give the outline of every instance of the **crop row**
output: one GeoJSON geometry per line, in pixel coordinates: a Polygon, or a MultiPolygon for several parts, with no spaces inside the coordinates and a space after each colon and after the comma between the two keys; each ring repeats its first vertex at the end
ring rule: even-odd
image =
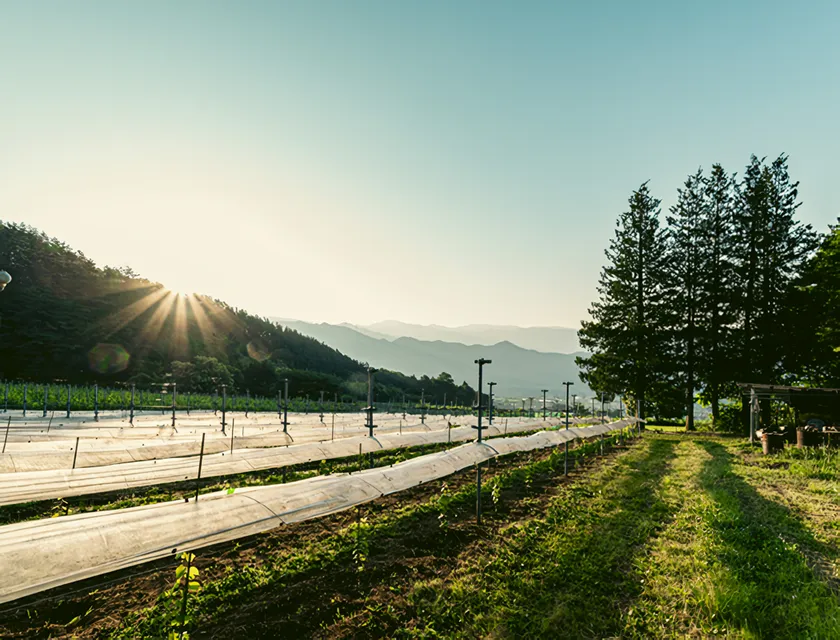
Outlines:
{"type": "MultiPolygon", "coordinates": [[[[134,387],[113,388],[95,385],[43,384],[5,381],[0,389],[2,403],[0,411],[19,410],[45,415],[52,412],[107,411],[129,411],[133,405],[136,411],[149,410],[171,411],[174,405],[175,411],[205,410],[218,411],[224,407],[227,411],[246,412],[277,412],[287,403],[287,411],[304,413],[333,412],[356,412],[362,410],[365,402],[333,399],[322,402],[308,398],[292,397],[285,403],[278,397],[268,397],[233,394],[229,395],[183,392],[172,392],[167,388],[157,390],[134,387]]],[[[379,410],[417,412],[422,410],[435,411],[446,409],[453,412],[465,411],[466,407],[454,407],[421,406],[415,403],[398,403],[388,402],[380,405],[379,410]]]]}

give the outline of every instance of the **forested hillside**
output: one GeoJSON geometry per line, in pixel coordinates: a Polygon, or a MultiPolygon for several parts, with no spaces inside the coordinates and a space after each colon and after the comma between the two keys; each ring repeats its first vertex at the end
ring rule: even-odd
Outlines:
{"type": "MultiPolygon", "coordinates": [[[[294,396],[325,393],[362,398],[367,390],[366,366],[311,338],[203,295],[182,295],[135,275],[130,269],[99,268],[83,254],[29,226],[0,222],[0,267],[11,273],[14,281],[0,294],[0,378],[46,381],[155,384],[171,380],[190,391],[211,391],[222,383],[239,390],[267,396],[276,394],[284,378],[289,378],[294,396]]],[[[408,377],[394,371],[378,376],[377,398],[419,399],[422,388],[440,387],[465,398],[475,391],[468,385],[457,385],[445,375],[436,379],[408,377]]]]}

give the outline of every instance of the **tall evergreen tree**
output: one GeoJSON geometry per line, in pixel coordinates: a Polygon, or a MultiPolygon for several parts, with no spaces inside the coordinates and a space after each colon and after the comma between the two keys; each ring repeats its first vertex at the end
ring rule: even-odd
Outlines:
{"type": "MultiPolygon", "coordinates": [[[[735,272],[739,281],[736,311],[740,320],[739,361],[738,373],[742,381],[772,383],[781,381],[784,375],[783,362],[793,334],[792,319],[788,306],[796,280],[801,274],[808,258],[816,248],[817,238],[811,227],[796,220],[796,211],[800,205],[798,201],[798,184],[790,181],[786,155],[781,155],[769,166],[753,155],[746,169],[741,188],[741,197],[734,219],[737,238],[735,272]]],[[[743,417],[746,423],[748,412],[745,407],[743,417]]]]}
{"type": "Polygon", "coordinates": [[[667,218],[670,260],[667,267],[672,276],[667,282],[669,303],[666,308],[671,313],[674,351],[672,362],[673,372],[683,385],[687,419],[686,426],[687,430],[694,430],[694,403],[695,391],[698,385],[698,369],[700,340],[705,306],[702,294],[705,288],[704,240],[701,234],[701,226],[707,218],[706,181],[701,168],[696,173],[688,177],[682,189],[678,189],[678,199],[667,218]]]}
{"type": "Polygon", "coordinates": [[[734,174],[727,174],[720,164],[714,164],[706,184],[704,216],[700,224],[699,233],[702,239],[703,249],[701,259],[703,276],[698,293],[701,307],[705,309],[700,337],[698,369],[704,384],[703,397],[710,402],[714,424],[720,421],[720,399],[734,392],[731,378],[732,332],[735,322],[733,311],[735,284],[734,262],[736,258],[736,236],[734,224],[735,208],[738,201],[737,181],[734,174]]]}
{"type": "Polygon", "coordinates": [[[840,387],[840,318],[836,312],[840,307],[840,224],[830,227],[829,233],[825,236],[818,250],[808,264],[789,308],[793,311],[797,327],[795,348],[787,354],[798,356],[798,362],[789,357],[786,361],[787,369],[798,368],[806,381],[817,386],[840,387]]]}
{"type": "Polygon", "coordinates": [[[663,317],[667,255],[665,233],[659,222],[660,200],[653,198],[645,182],[629,199],[629,210],[619,216],[615,236],[606,252],[608,263],[602,271],[598,288],[600,298],[590,308],[591,321],[584,321],[579,332],[580,343],[592,355],[576,358],[581,370],[581,378],[597,391],[608,393],[626,393],[641,404],[643,416],[651,407],[659,411],[665,397],[662,372],[667,320],[663,317]]]}

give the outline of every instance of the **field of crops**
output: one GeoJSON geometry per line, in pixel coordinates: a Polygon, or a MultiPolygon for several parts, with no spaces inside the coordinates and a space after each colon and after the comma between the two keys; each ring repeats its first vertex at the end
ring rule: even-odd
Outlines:
{"type": "MultiPolygon", "coordinates": [[[[270,397],[253,396],[249,393],[218,391],[211,394],[178,390],[174,385],[161,385],[151,388],[127,385],[118,388],[93,385],[45,384],[4,381],[0,383],[0,411],[26,410],[28,415],[42,415],[97,411],[116,411],[129,412],[133,405],[136,411],[147,410],[171,411],[173,407],[177,413],[202,410],[239,412],[270,413],[284,407],[291,412],[309,413],[330,412],[358,412],[365,406],[365,402],[347,397],[304,398],[291,396],[287,400],[279,396],[270,397]]],[[[471,407],[449,404],[445,406],[387,400],[379,408],[386,412],[433,413],[461,414],[472,411],[471,407]]],[[[526,412],[499,409],[499,415],[519,415],[526,412]]]]}
{"type": "MultiPolygon", "coordinates": [[[[139,527],[149,526],[149,542],[159,545],[173,525],[171,518],[156,524],[141,506],[128,537],[120,532],[117,523],[133,513],[125,501],[127,488],[147,486],[146,494],[155,494],[155,486],[195,487],[195,506],[203,510],[201,516],[177,509],[171,513],[185,523],[204,524],[216,529],[225,522],[242,522],[241,507],[253,506],[254,492],[271,468],[283,468],[281,485],[265,485],[270,503],[278,490],[283,507],[273,504],[268,511],[282,516],[278,522],[261,524],[257,509],[252,525],[221,538],[212,533],[203,540],[187,533],[185,542],[169,542],[167,549],[199,548],[313,517],[319,517],[482,464],[492,458],[614,432],[626,433],[633,422],[567,430],[544,431],[558,421],[535,419],[507,420],[494,426],[485,425],[483,436],[501,438],[493,444],[458,444],[475,438],[474,418],[466,417],[453,425],[452,418],[377,415],[377,438],[358,436],[366,430],[361,413],[326,417],[292,414],[286,426],[276,416],[231,414],[229,451],[224,426],[212,412],[197,413],[173,427],[156,414],[138,415],[133,422],[105,414],[98,421],[82,414],[56,422],[17,413],[10,443],[8,427],[4,435],[4,463],[11,461],[11,470],[0,476],[4,507],[0,532],[4,547],[14,554],[23,553],[2,576],[4,600],[14,599],[87,577],[76,571],[103,551],[111,557],[126,543],[137,544],[139,527]],[[285,484],[286,475],[333,458],[339,466],[353,459],[357,443],[359,471],[368,466],[375,468],[351,477],[324,475],[324,480],[332,478],[333,496],[341,502],[323,509],[325,485],[285,484]],[[235,502],[239,493],[232,490],[198,502],[203,482],[221,475],[233,476],[250,488],[246,502],[235,502]],[[76,522],[64,495],[80,495],[77,506],[103,492],[107,505],[116,496],[117,510],[93,509],[101,516],[76,522]],[[376,471],[374,460],[402,448],[408,458],[419,456],[411,468],[397,465],[383,475],[376,471]],[[130,485],[112,480],[134,465],[143,466],[144,481],[130,485]],[[63,516],[45,521],[38,518],[53,511],[49,501],[68,505],[63,516]],[[107,462],[127,451],[150,462],[107,462]],[[48,568],[57,578],[48,579],[37,558],[54,557],[48,568]],[[71,455],[62,449],[72,442],[72,467],[53,463],[71,455]],[[246,422],[235,450],[235,418],[246,422]],[[74,485],[54,492],[48,485],[70,481],[74,485]],[[16,596],[10,595],[34,578],[33,587],[16,596]],[[65,533],[52,533],[53,525],[61,527],[68,520],[65,533]],[[18,569],[33,573],[31,578],[16,577],[18,569]],[[70,573],[65,574],[57,557],[66,560],[70,573]],[[171,463],[186,471],[177,471],[166,475],[171,463]],[[43,536],[36,531],[41,524],[50,524],[43,536]],[[211,453],[213,444],[224,446],[218,454],[211,453]],[[28,466],[41,466],[42,471],[27,471],[28,466]],[[86,456],[83,466],[75,467],[81,456],[86,456]],[[118,545],[102,544],[111,537],[118,545]],[[199,440],[202,449],[193,450],[199,440]]],[[[127,548],[125,559],[94,570],[89,576],[162,557],[150,548],[151,555],[127,548]]]]}
{"type": "MultiPolygon", "coordinates": [[[[621,444],[618,436],[573,447],[571,473],[565,477],[563,450],[555,448],[509,455],[486,463],[481,525],[475,522],[476,487],[472,473],[456,474],[325,518],[289,525],[230,544],[220,544],[187,557],[111,574],[108,579],[77,584],[47,600],[34,598],[4,609],[0,630],[2,637],[150,638],[184,627],[193,638],[268,637],[629,637],[837,638],[840,625],[838,502],[840,459],[833,450],[790,451],[769,460],[737,440],[717,437],[649,434],[621,444]],[[180,564],[190,564],[191,584],[184,617],[180,564]]],[[[295,479],[324,471],[312,467],[295,471],[295,479]]],[[[402,460],[425,455],[426,451],[401,451],[402,460]]],[[[396,460],[388,453],[374,464],[387,467],[396,460]]],[[[352,470],[354,459],[331,468],[352,470]]]]}

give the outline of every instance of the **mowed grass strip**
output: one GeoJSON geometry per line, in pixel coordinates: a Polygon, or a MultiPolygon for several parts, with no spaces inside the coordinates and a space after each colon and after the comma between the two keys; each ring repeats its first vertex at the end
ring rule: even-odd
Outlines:
{"type": "MultiPolygon", "coordinates": [[[[417,583],[410,598],[414,608],[404,616],[409,619],[400,636],[583,637],[671,638],[678,637],[791,638],[840,638],[840,602],[833,573],[824,570],[838,565],[836,539],[825,533],[833,527],[833,519],[810,521],[767,495],[767,478],[759,477],[755,466],[743,465],[737,440],[647,435],[644,447],[623,457],[617,465],[580,481],[576,487],[558,496],[544,516],[510,529],[505,546],[486,549],[484,554],[453,574],[446,582],[417,583]]],[[[801,474],[825,479],[832,471],[824,461],[813,459],[800,475],[779,467],[760,470],[773,473],[776,485],[801,485],[801,474]]],[[[825,502],[825,485],[815,500],[825,502]]]]}
{"type": "Polygon", "coordinates": [[[409,599],[413,609],[405,614],[410,622],[399,635],[429,637],[468,637],[492,635],[506,637],[605,637],[617,634],[624,628],[624,614],[642,592],[642,577],[634,558],[644,551],[650,539],[672,518],[677,507],[664,499],[663,479],[670,474],[678,443],[677,439],[647,439],[643,446],[618,458],[616,463],[579,479],[575,484],[562,489],[543,514],[505,529],[495,545],[460,569],[445,582],[416,583],[409,599]]]}

